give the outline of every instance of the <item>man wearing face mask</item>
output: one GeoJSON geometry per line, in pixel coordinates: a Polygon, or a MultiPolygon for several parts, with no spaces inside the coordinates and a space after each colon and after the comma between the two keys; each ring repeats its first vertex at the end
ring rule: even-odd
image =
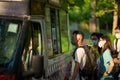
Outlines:
{"type": "MultiPolygon", "coordinates": [[[[96,64],[97,64],[97,61],[100,55],[100,49],[101,49],[98,45],[99,39],[102,35],[103,37],[103,34],[95,32],[93,32],[90,37],[92,45],[91,46],[92,50],[94,51],[96,64]]],[[[94,76],[95,80],[99,79],[98,78],[98,74],[97,76],[98,71],[97,73],[98,70],[97,69],[97,66],[94,74],[94,76]]]]}
{"type": "Polygon", "coordinates": [[[118,54],[118,58],[120,58],[120,27],[116,27],[115,29],[115,33],[116,39],[114,41],[114,49],[117,50],[118,54]]]}
{"type": "Polygon", "coordinates": [[[96,59],[96,61],[99,56],[98,45],[98,33],[94,32],[95,33],[92,33],[90,37],[91,38],[92,46],[93,51],[94,49],[96,59]]]}
{"type": "Polygon", "coordinates": [[[95,33],[92,33],[90,37],[91,39],[92,44],[92,48],[96,54],[95,53],[96,60],[99,58],[100,54],[100,47],[98,45],[99,39],[102,35],[103,37],[103,34],[94,32],[95,33]]]}
{"type": "MultiPolygon", "coordinates": [[[[119,26],[115,28],[115,33],[116,39],[114,41],[114,48],[118,53],[118,54],[117,58],[114,58],[114,63],[119,64],[118,66],[120,66],[120,26],[119,26]]],[[[120,80],[120,75],[120,71],[119,74],[116,74],[116,79],[114,80],[120,80]],[[119,79],[117,79],[118,77],[119,79]]]]}

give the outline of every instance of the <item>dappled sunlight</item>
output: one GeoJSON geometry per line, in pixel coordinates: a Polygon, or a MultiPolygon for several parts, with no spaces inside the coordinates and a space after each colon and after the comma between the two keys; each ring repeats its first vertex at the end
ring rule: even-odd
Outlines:
{"type": "Polygon", "coordinates": [[[89,30],[89,24],[87,24],[87,23],[83,21],[83,23],[82,21],[80,25],[82,29],[89,30]]]}
{"type": "Polygon", "coordinates": [[[76,13],[79,13],[80,12],[80,8],[78,6],[74,6],[74,9],[76,13]]]}

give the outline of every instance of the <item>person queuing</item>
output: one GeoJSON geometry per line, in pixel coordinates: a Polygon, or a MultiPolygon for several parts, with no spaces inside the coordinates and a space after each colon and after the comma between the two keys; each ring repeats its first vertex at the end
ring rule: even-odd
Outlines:
{"type": "Polygon", "coordinates": [[[100,55],[100,50],[102,49],[98,46],[99,38],[104,35],[101,33],[93,32],[90,37],[92,44],[92,46],[91,46],[94,51],[96,54],[95,53],[96,61],[98,59],[100,55]]]}
{"type": "Polygon", "coordinates": [[[98,44],[98,45],[101,49],[101,54],[99,58],[98,72],[98,75],[99,79],[97,80],[114,80],[113,75],[112,77],[112,72],[114,65],[113,59],[111,53],[114,49],[113,48],[109,37],[107,36],[102,36],[101,38],[100,36],[100,40],[98,44]]]}
{"type": "MultiPolygon", "coordinates": [[[[83,69],[84,66],[86,61],[84,60],[86,60],[85,57],[86,59],[85,50],[82,48],[77,48],[75,51],[75,57],[74,55],[75,59],[74,63],[75,61],[74,70],[73,71],[71,80],[80,80],[80,76],[82,75],[79,75],[79,69],[83,69]]],[[[82,32],[78,31],[74,31],[72,35],[73,43],[76,47],[79,47],[83,45],[84,35],[82,32]]],[[[73,65],[72,64],[72,66],[73,66],[73,65]]]]}
{"type": "Polygon", "coordinates": [[[116,71],[115,76],[115,80],[120,80],[120,26],[119,26],[115,28],[115,33],[116,39],[114,41],[114,49],[115,49],[117,53],[117,57],[115,59],[114,57],[114,62],[118,68],[117,70],[119,71],[116,71]],[[118,64],[118,65],[117,66],[117,64],[118,64]]]}
{"type": "MultiPolygon", "coordinates": [[[[93,32],[90,36],[91,41],[92,43],[91,47],[95,55],[95,61],[97,66],[97,60],[98,60],[100,56],[100,52],[101,48],[98,46],[99,38],[104,35],[101,33],[93,32]]],[[[94,80],[97,80],[98,78],[98,73],[97,75],[98,71],[98,67],[96,66],[94,74],[94,80]]]]}

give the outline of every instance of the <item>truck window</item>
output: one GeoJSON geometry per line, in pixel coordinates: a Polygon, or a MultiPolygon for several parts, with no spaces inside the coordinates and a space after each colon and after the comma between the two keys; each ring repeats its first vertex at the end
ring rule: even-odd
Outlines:
{"type": "Polygon", "coordinates": [[[60,29],[61,41],[62,53],[64,53],[68,51],[69,49],[69,39],[68,32],[67,19],[67,13],[65,11],[61,10],[60,10],[59,14],[61,15],[59,15],[60,21],[60,29]]]}
{"type": "Polygon", "coordinates": [[[24,49],[22,57],[23,65],[23,70],[25,71],[29,70],[31,66],[32,56],[33,55],[43,55],[41,54],[42,52],[42,48],[41,50],[42,46],[42,44],[41,40],[42,42],[41,38],[42,40],[41,36],[42,38],[41,33],[41,28],[40,23],[36,22],[30,22],[30,24],[28,26],[28,30],[26,36],[25,42],[24,49]]]}
{"type": "Polygon", "coordinates": [[[8,63],[12,58],[13,54],[14,56],[14,51],[16,50],[16,46],[19,34],[21,25],[22,25],[22,21],[21,21],[10,19],[6,20],[8,19],[0,19],[0,64],[8,63]]]}
{"type": "Polygon", "coordinates": [[[51,33],[52,35],[51,31],[51,27],[50,16],[50,8],[47,8],[45,9],[46,13],[45,11],[46,15],[45,13],[46,17],[45,16],[46,20],[46,25],[47,25],[45,30],[47,37],[46,35],[47,39],[47,45],[49,53],[48,51],[48,57],[52,57],[53,55],[53,47],[52,43],[53,44],[52,37],[51,33]]]}
{"type": "Polygon", "coordinates": [[[49,53],[48,51],[48,56],[50,57],[54,57],[55,55],[60,54],[61,50],[60,52],[61,49],[60,44],[60,37],[59,26],[60,28],[59,21],[59,10],[57,10],[53,8],[46,8],[46,22],[47,24],[46,28],[47,26],[46,30],[47,38],[47,42],[48,46],[47,44],[48,49],[49,53]]]}
{"type": "Polygon", "coordinates": [[[58,46],[57,41],[58,43],[57,36],[57,23],[56,16],[57,18],[55,9],[50,9],[50,13],[51,25],[51,32],[53,44],[52,43],[53,47],[53,52],[54,54],[58,54],[58,46]]]}
{"type": "Polygon", "coordinates": [[[65,11],[59,10],[52,8],[46,8],[46,24],[47,22],[46,26],[47,24],[46,28],[47,26],[46,30],[48,46],[48,55],[50,58],[55,56],[59,54],[67,52],[69,50],[69,46],[68,41],[69,41],[68,34],[67,17],[67,13],[65,11]]]}

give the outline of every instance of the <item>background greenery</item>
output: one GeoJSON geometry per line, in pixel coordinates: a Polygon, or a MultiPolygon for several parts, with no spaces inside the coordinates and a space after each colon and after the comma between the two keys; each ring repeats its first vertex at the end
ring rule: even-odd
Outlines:
{"type": "MultiPolygon", "coordinates": [[[[119,7],[120,1],[120,0],[68,0],[69,6],[68,11],[69,9],[68,13],[69,11],[70,26],[73,23],[77,23],[78,25],[78,29],[83,31],[85,34],[85,38],[89,39],[90,34],[91,34],[89,26],[90,26],[90,19],[94,17],[95,16],[97,20],[98,18],[98,30],[95,31],[97,31],[109,36],[110,36],[110,37],[113,43],[113,41],[115,37],[113,33],[112,35],[113,24],[114,18],[113,20],[114,14],[114,3],[117,3],[118,5],[118,12],[120,11],[120,5],[119,7]]],[[[118,22],[117,25],[119,25],[120,23],[119,21],[120,17],[120,13],[118,13],[118,22]]]]}

